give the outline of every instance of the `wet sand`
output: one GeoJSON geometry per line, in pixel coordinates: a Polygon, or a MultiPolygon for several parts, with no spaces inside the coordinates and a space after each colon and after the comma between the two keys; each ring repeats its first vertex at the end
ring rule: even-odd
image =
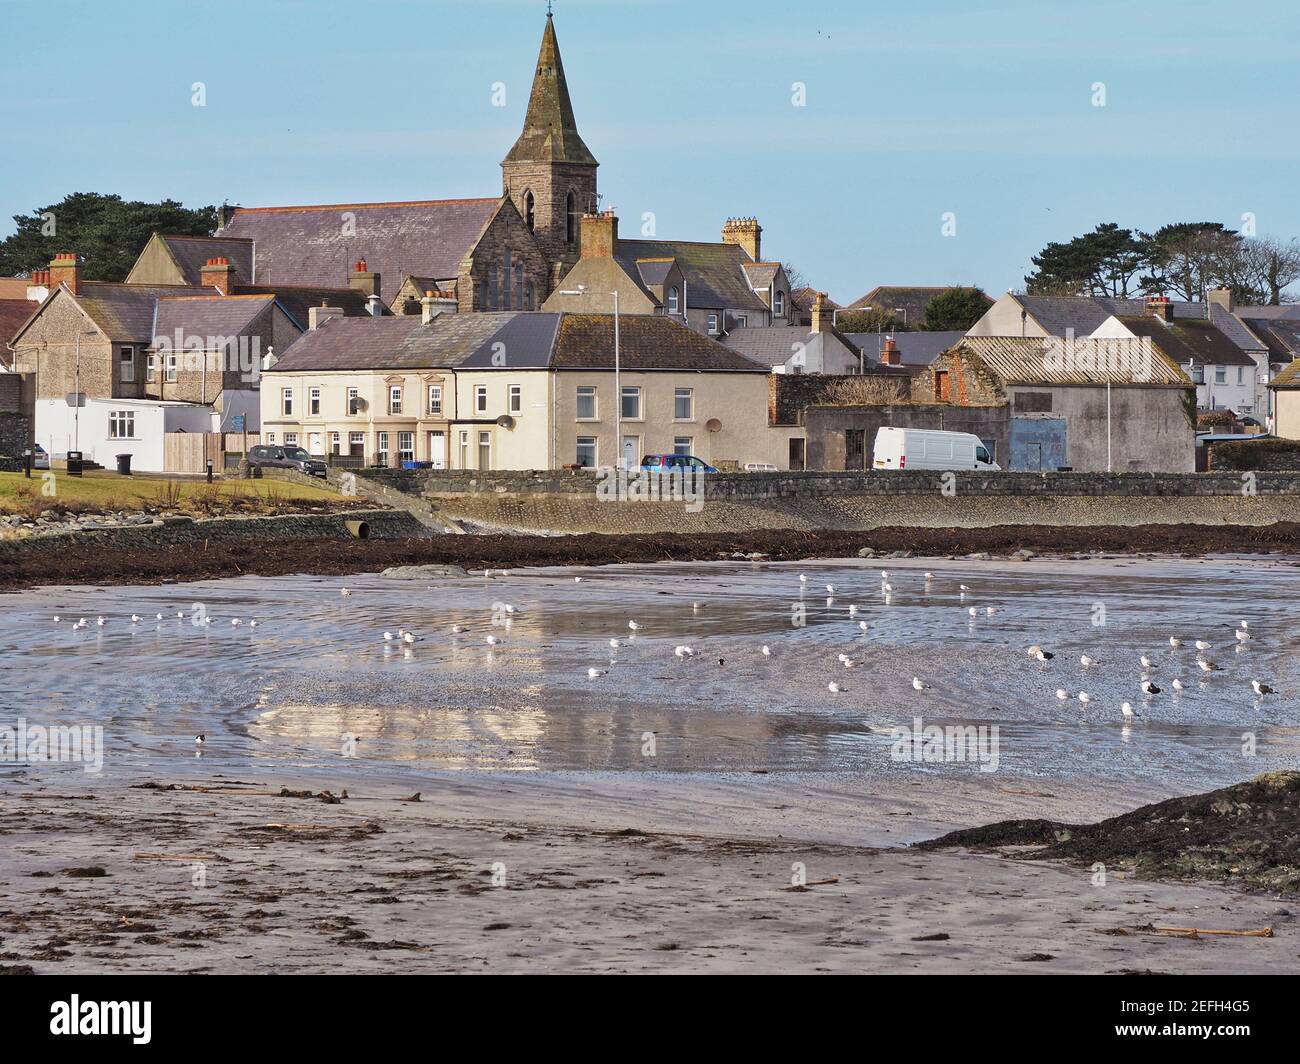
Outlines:
{"type": "Polygon", "coordinates": [[[1067,803],[1023,793],[948,794],[936,805],[921,787],[899,797],[840,791],[785,778],[559,779],[458,775],[426,781],[418,804],[391,785],[365,789],[339,804],[257,793],[278,790],[279,780],[202,781],[218,791],[115,789],[84,801],[75,780],[5,791],[0,798],[3,837],[0,967],[41,972],[343,973],[518,972],[1274,973],[1298,969],[1294,906],[1221,888],[1139,882],[1112,874],[1104,887],[1094,886],[1088,868],[1025,863],[964,852],[937,854],[856,844],[853,838],[882,838],[912,817],[994,817],[1016,808],[1058,808],[1067,803]],[[1244,930],[1274,927],[1274,938],[1172,938],[1140,930],[1154,924],[1244,930]],[[798,865],[808,886],[790,890],[798,865]]]}

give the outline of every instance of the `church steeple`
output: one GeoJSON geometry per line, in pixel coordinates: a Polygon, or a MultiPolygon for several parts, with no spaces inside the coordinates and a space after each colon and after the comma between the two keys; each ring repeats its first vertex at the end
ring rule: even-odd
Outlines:
{"type": "Polygon", "coordinates": [[[523,131],[504,162],[545,161],[598,165],[596,160],[579,135],[565,76],[552,16],[548,13],[523,131]]]}
{"type": "Polygon", "coordinates": [[[509,196],[550,263],[551,271],[547,294],[557,285],[579,257],[579,232],[582,215],[598,212],[597,170],[599,164],[579,135],[570,98],[552,16],[548,13],[523,130],[502,164],[504,193],[509,196]]]}

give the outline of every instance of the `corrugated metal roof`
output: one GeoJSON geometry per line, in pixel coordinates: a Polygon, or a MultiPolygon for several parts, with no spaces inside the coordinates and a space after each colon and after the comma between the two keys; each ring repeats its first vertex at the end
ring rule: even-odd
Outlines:
{"type": "Polygon", "coordinates": [[[1131,347],[1114,347],[1115,341],[1077,340],[1073,349],[1054,338],[988,337],[964,337],[958,346],[974,354],[989,370],[1008,384],[1102,384],[1191,385],[1190,379],[1158,349],[1151,348],[1149,357],[1142,355],[1133,342],[1131,347]]]}

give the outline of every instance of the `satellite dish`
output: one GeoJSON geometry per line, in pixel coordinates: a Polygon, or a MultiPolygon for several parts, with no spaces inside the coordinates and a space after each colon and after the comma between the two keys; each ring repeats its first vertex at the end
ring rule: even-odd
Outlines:
{"type": "Polygon", "coordinates": [[[515,426],[515,419],[509,415],[503,415],[498,418],[496,424],[501,427],[510,430],[515,426]]]}
{"type": "Polygon", "coordinates": [[[722,424],[720,420],[716,418],[712,418],[707,421],[705,426],[707,431],[712,432],[717,432],[721,430],[722,424]]]}

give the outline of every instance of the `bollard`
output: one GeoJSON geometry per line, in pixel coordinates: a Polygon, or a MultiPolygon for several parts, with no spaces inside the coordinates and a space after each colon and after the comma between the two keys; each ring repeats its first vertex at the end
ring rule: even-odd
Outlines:
{"type": "Polygon", "coordinates": [[[209,458],[206,463],[206,479],[208,484],[212,484],[214,477],[214,462],[209,458]]]}
{"type": "Polygon", "coordinates": [[[33,463],[33,451],[29,448],[24,451],[24,472],[27,479],[31,478],[33,463]]]}

